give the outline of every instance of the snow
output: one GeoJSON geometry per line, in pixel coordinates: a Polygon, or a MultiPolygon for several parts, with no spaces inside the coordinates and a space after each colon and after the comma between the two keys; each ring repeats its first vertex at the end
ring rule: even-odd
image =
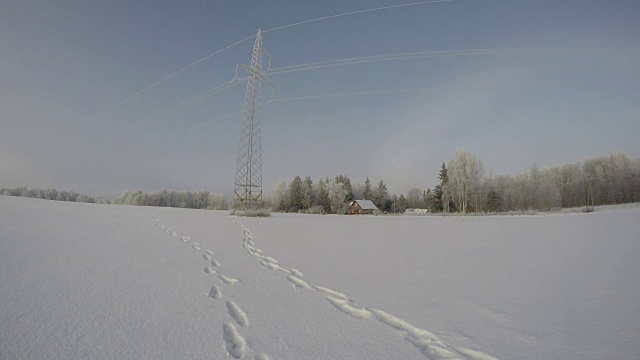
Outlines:
{"type": "Polygon", "coordinates": [[[279,359],[549,359],[640,359],[640,209],[634,208],[584,214],[472,217],[349,216],[274,214],[269,218],[229,217],[228,212],[69,203],[0,196],[0,359],[206,358],[279,359]]]}

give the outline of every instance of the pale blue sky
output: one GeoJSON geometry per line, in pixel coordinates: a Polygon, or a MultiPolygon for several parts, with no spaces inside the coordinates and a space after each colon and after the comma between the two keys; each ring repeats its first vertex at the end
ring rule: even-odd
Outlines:
{"type": "MultiPolygon", "coordinates": [[[[449,159],[457,147],[467,148],[497,174],[515,174],[527,170],[534,161],[541,168],[624,150],[632,158],[640,157],[640,4],[636,1],[548,1],[456,0],[335,18],[264,33],[263,44],[272,56],[272,67],[364,56],[425,51],[510,48],[548,48],[545,54],[487,55],[430,58],[352,65],[272,76],[278,98],[423,88],[419,91],[284,101],[263,106],[263,168],[266,193],[280,179],[291,180],[295,175],[321,177],[346,174],[355,182],[384,179],[393,193],[405,193],[410,187],[434,187],[440,163],[449,159]],[[560,51],[577,48],[601,49],[582,53],[560,51]]],[[[193,126],[243,109],[244,83],[144,125],[139,122],[181,101],[231,79],[237,63],[249,63],[253,38],[197,64],[93,122],[88,121],[153,83],[203,57],[257,32],[306,20],[353,11],[405,3],[401,1],[65,1],[3,1],[0,12],[0,187],[28,186],[72,190],[93,195],[113,196],[128,188],[148,191],[163,188],[232,192],[241,119],[239,114],[197,128],[193,126]]]]}

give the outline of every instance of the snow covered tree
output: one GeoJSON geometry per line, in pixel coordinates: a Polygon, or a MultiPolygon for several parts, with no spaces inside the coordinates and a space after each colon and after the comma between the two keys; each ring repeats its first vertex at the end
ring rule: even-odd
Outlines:
{"type": "Polygon", "coordinates": [[[385,201],[388,197],[388,192],[387,187],[381,179],[376,190],[376,193],[374,197],[374,203],[378,208],[382,210],[384,208],[385,202],[385,201]]]}
{"type": "Polygon", "coordinates": [[[457,200],[458,207],[462,213],[467,213],[469,206],[469,198],[473,196],[475,200],[475,209],[477,212],[478,206],[478,195],[477,191],[484,177],[484,166],[478,158],[464,149],[457,149],[454,155],[454,158],[449,161],[448,166],[448,174],[451,185],[452,195],[453,199],[457,200]]]}
{"type": "Polygon", "coordinates": [[[342,184],[346,192],[345,198],[344,201],[346,202],[355,200],[354,199],[354,195],[352,185],[350,179],[346,176],[341,174],[337,176],[336,175],[335,181],[342,184]]]}
{"type": "Polygon", "coordinates": [[[332,178],[327,185],[328,196],[330,203],[330,210],[332,213],[341,214],[345,213],[345,199],[347,195],[347,190],[344,188],[343,183],[339,182],[332,178]]]}
{"type": "Polygon", "coordinates": [[[371,182],[369,178],[367,176],[364,185],[364,192],[363,196],[365,200],[371,200],[372,198],[372,193],[371,182]]]}
{"type": "Polygon", "coordinates": [[[313,184],[311,179],[310,176],[306,176],[303,182],[302,195],[302,209],[307,210],[312,207],[313,201],[313,184]]]}
{"type": "Polygon", "coordinates": [[[407,194],[406,198],[406,202],[407,208],[424,208],[424,202],[423,198],[424,194],[423,190],[422,190],[418,188],[411,188],[407,194]]]}
{"type": "Polygon", "coordinates": [[[322,179],[318,182],[317,191],[317,201],[318,205],[322,206],[325,213],[327,213],[331,212],[331,205],[327,188],[328,183],[323,181],[322,179]]]}
{"type": "Polygon", "coordinates": [[[286,206],[286,185],[285,181],[281,179],[274,186],[272,190],[273,206],[273,211],[284,211],[286,206]]]}
{"type": "Polygon", "coordinates": [[[303,201],[304,185],[302,180],[300,176],[296,176],[290,184],[289,189],[289,211],[293,212],[297,212],[303,209],[303,201]]]}

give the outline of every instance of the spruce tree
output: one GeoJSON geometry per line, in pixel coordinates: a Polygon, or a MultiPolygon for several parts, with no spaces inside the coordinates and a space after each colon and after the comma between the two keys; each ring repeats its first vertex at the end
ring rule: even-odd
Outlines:
{"type": "Polygon", "coordinates": [[[375,195],[374,202],[377,207],[382,210],[385,208],[385,200],[387,199],[388,193],[387,188],[383,181],[381,179],[380,181],[375,195]]]}
{"type": "Polygon", "coordinates": [[[300,176],[296,176],[291,183],[289,187],[289,211],[293,212],[297,212],[303,209],[303,201],[304,185],[302,180],[300,176]]]}
{"type": "Polygon", "coordinates": [[[442,212],[444,208],[443,201],[443,187],[448,181],[447,169],[445,163],[443,162],[440,170],[438,178],[439,178],[440,182],[439,184],[435,186],[433,194],[433,200],[434,206],[437,211],[442,212]]]}
{"type": "Polygon", "coordinates": [[[313,184],[311,179],[310,176],[306,176],[303,182],[302,203],[302,208],[306,210],[307,210],[312,207],[313,199],[313,191],[312,193],[313,188],[313,184]]]}
{"type": "Polygon", "coordinates": [[[365,181],[364,193],[363,195],[365,200],[371,200],[372,198],[372,192],[370,179],[367,177],[365,181]]]}
{"type": "Polygon", "coordinates": [[[318,184],[317,197],[317,201],[318,205],[322,206],[325,213],[329,213],[331,209],[331,207],[328,193],[327,188],[327,182],[324,182],[321,178],[318,184]]]}

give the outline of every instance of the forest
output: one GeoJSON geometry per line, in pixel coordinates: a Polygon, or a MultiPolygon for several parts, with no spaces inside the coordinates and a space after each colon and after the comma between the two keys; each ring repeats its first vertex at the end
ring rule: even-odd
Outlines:
{"type": "MultiPolygon", "coordinates": [[[[296,212],[322,214],[345,214],[351,201],[358,199],[372,200],[381,213],[403,213],[408,209],[425,209],[432,213],[500,213],[518,211],[551,211],[556,209],[584,207],[587,212],[594,206],[640,202],[640,159],[632,159],[623,153],[619,153],[588,159],[581,163],[572,163],[541,169],[534,163],[528,171],[513,176],[488,174],[484,163],[477,157],[465,149],[457,149],[449,161],[441,165],[436,184],[433,189],[412,188],[405,194],[390,194],[383,180],[373,183],[368,177],[362,182],[353,183],[349,177],[341,174],[332,178],[325,177],[315,183],[310,176],[303,177],[297,176],[288,183],[283,180],[278,181],[265,201],[264,207],[276,212],[296,212]]],[[[229,205],[224,194],[205,191],[180,191],[163,189],[153,192],[126,190],[117,198],[113,200],[53,189],[35,189],[22,186],[14,189],[0,188],[0,195],[17,196],[51,200],[75,202],[220,210],[228,209],[229,205]]]]}
{"type": "Polygon", "coordinates": [[[408,209],[426,209],[431,212],[456,213],[495,213],[515,211],[550,211],[555,209],[583,207],[587,210],[598,205],[640,202],[640,159],[631,160],[624,152],[588,159],[582,163],[572,163],[541,169],[534,163],[527,172],[513,176],[488,174],[484,164],[478,157],[463,149],[457,149],[450,160],[442,165],[439,172],[437,185],[432,189],[411,188],[406,194],[389,194],[386,185],[382,179],[375,186],[368,177],[363,183],[353,183],[346,175],[339,175],[334,178],[320,179],[316,185],[308,175],[303,179],[298,175],[288,184],[281,179],[273,188],[270,203],[273,211],[344,214],[347,210],[349,201],[356,199],[372,200],[383,213],[403,213],[408,209]]]}

